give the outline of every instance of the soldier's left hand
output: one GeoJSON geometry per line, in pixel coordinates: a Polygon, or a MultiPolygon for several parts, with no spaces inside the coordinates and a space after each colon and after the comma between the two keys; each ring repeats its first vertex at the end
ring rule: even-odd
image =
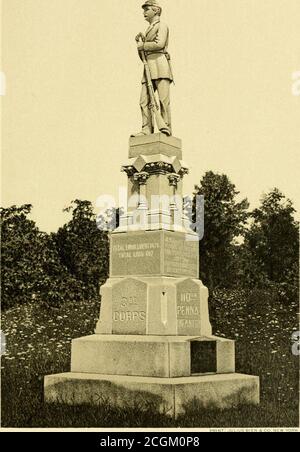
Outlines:
{"type": "Polygon", "coordinates": [[[144,43],[143,42],[139,42],[138,44],[137,42],[137,49],[140,51],[144,50],[144,43]]]}
{"type": "Polygon", "coordinates": [[[141,39],[144,43],[145,39],[145,36],[141,31],[136,37],[135,39],[137,42],[141,39]]]}

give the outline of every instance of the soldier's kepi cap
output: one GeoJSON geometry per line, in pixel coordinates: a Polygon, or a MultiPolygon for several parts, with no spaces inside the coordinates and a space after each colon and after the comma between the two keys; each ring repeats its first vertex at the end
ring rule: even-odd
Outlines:
{"type": "Polygon", "coordinates": [[[149,6],[149,7],[154,6],[160,8],[161,8],[161,7],[158,2],[157,0],[147,0],[142,6],[142,8],[149,6]]]}

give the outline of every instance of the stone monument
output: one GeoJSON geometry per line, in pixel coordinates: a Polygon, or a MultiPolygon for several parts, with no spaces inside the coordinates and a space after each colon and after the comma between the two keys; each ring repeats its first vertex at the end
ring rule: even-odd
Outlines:
{"type": "MultiPolygon", "coordinates": [[[[147,133],[144,126],[141,133],[130,138],[128,159],[122,167],[128,179],[128,210],[120,219],[120,225],[110,236],[110,277],[101,288],[101,313],[94,335],[72,340],[71,373],[45,376],[45,401],[72,404],[98,404],[102,401],[117,407],[138,407],[145,410],[154,409],[174,417],[185,412],[190,403],[196,400],[204,407],[228,408],[243,403],[259,404],[259,377],[235,373],[235,341],[213,336],[209,319],[208,290],[199,279],[199,245],[196,234],[190,227],[190,222],[182,212],[182,183],[188,169],[182,158],[182,141],[172,136],[169,122],[168,127],[163,133],[147,133]]],[[[143,7],[145,12],[154,5],[154,13],[159,7],[156,1],[148,0],[143,7]]],[[[143,51],[139,43],[138,52],[143,51]]]]}

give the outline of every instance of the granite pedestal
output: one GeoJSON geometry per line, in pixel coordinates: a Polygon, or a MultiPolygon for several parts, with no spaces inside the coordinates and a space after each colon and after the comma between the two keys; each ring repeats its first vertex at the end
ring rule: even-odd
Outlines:
{"type": "Polygon", "coordinates": [[[155,410],[175,417],[183,413],[195,401],[204,407],[214,407],[225,408],[247,403],[259,404],[259,377],[235,373],[235,345],[233,341],[213,336],[209,319],[208,290],[199,279],[199,244],[182,209],[182,181],[188,170],[182,159],[181,140],[155,133],[151,136],[130,138],[129,158],[122,168],[128,178],[128,210],[121,216],[119,228],[112,233],[110,239],[110,277],[101,288],[101,311],[94,335],[72,340],[71,373],[45,376],[45,401],[49,403],[59,402],[69,404],[100,404],[104,402],[117,407],[137,407],[144,410],[155,410]]]}

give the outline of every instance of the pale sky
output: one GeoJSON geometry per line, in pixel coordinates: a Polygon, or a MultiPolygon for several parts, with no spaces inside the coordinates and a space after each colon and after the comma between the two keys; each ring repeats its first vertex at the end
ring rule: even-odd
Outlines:
{"type": "MultiPolygon", "coordinates": [[[[120,185],[126,186],[126,176],[119,169],[127,157],[129,136],[140,129],[139,97],[142,66],[137,56],[134,38],[137,33],[146,29],[139,0],[2,0],[2,60],[0,70],[6,74],[6,94],[2,99],[2,205],[33,203],[34,218],[42,230],[54,231],[68,219],[61,210],[76,198],[94,201],[104,193],[116,195],[120,185]]],[[[300,69],[300,0],[162,0],[163,12],[162,20],[170,27],[170,47],[176,84],[172,89],[173,134],[183,140],[184,160],[190,165],[190,175],[185,178],[184,194],[192,193],[194,186],[208,169],[227,174],[244,197],[248,197],[252,207],[257,206],[261,194],[276,186],[294,201],[296,208],[300,210],[299,182],[300,156],[300,96],[292,95],[292,75],[300,69]]]]}

